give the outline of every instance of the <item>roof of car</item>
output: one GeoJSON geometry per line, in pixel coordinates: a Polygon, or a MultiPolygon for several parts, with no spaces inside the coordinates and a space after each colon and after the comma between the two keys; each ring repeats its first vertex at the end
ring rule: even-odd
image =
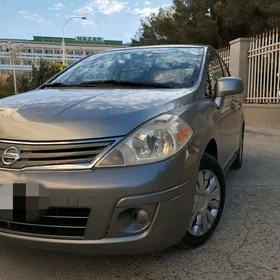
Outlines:
{"type": "Polygon", "coordinates": [[[212,48],[211,46],[207,45],[193,45],[175,44],[171,44],[167,45],[154,45],[138,46],[123,48],[119,49],[119,48],[103,51],[102,53],[110,52],[121,51],[119,52],[123,51],[139,49],[143,49],[160,48],[203,48],[205,49],[212,48]]]}
{"type": "Polygon", "coordinates": [[[194,48],[209,47],[206,45],[199,45],[183,44],[170,44],[166,45],[153,45],[137,46],[125,48],[126,49],[144,48],[162,48],[171,47],[182,48],[180,47],[184,48],[189,47],[193,48],[196,47],[194,48]]]}

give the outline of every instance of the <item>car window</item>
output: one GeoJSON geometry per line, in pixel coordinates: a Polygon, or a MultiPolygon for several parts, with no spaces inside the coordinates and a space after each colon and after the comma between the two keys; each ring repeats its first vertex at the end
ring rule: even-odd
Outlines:
{"type": "Polygon", "coordinates": [[[175,87],[182,88],[188,88],[193,86],[198,79],[201,68],[202,59],[204,54],[204,48],[196,47],[176,48],[171,47],[167,48],[144,48],[116,51],[100,54],[100,53],[83,60],[67,70],[50,82],[56,83],[71,84],[77,84],[91,81],[92,82],[102,80],[115,80],[132,82],[170,84],[175,87]]]}
{"type": "Polygon", "coordinates": [[[211,92],[210,96],[213,97],[215,97],[216,89],[216,84],[218,79],[223,77],[223,71],[220,62],[219,56],[214,52],[212,52],[209,63],[208,74],[209,72],[209,78],[211,85],[211,92]]]}
{"type": "Polygon", "coordinates": [[[207,72],[207,76],[205,86],[205,93],[206,97],[211,98],[212,96],[213,98],[212,93],[211,85],[209,72],[207,72]]]}
{"type": "Polygon", "coordinates": [[[223,71],[224,77],[229,77],[230,75],[228,68],[222,58],[220,59],[223,71]]]}

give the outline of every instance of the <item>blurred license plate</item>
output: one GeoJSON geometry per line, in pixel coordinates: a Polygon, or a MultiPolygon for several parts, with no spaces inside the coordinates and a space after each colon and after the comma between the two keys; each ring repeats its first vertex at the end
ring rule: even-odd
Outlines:
{"type": "Polygon", "coordinates": [[[48,207],[48,196],[45,188],[36,183],[19,182],[13,183],[0,183],[0,220],[7,220],[21,222],[25,222],[39,219],[42,214],[48,207]]]}

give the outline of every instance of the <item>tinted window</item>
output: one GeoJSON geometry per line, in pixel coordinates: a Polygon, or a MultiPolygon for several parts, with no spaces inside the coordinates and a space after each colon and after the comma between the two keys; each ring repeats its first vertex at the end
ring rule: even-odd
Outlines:
{"type": "Polygon", "coordinates": [[[158,48],[150,49],[134,49],[117,51],[94,55],[83,60],[67,70],[51,82],[58,82],[66,84],[70,83],[81,83],[90,81],[109,80],[115,80],[135,82],[170,84],[176,87],[190,87],[194,85],[198,78],[200,71],[204,51],[203,48],[158,48]]]}
{"type": "Polygon", "coordinates": [[[211,85],[211,96],[214,97],[215,95],[215,90],[216,84],[218,79],[223,77],[223,71],[220,62],[220,60],[217,54],[213,52],[211,55],[209,63],[208,74],[209,72],[209,77],[211,85]]]}
{"type": "Polygon", "coordinates": [[[211,98],[212,96],[212,92],[210,79],[209,72],[207,72],[207,77],[205,85],[205,93],[206,97],[207,97],[211,98]]]}

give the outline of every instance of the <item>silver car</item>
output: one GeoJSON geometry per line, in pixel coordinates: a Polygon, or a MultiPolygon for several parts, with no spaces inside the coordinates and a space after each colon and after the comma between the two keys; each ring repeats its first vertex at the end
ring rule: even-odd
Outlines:
{"type": "Polygon", "coordinates": [[[225,175],[231,167],[238,170],[242,165],[244,125],[241,97],[243,90],[242,80],[231,76],[225,64],[214,49],[208,46],[171,45],[127,48],[100,53],[85,58],[64,70],[35,90],[0,100],[0,181],[1,185],[0,240],[35,248],[99,255],[104,254],[134,254],[154,252],[176,245],[186,248],[193,248],[201,245],[209,239],[215,230],[223,212],[226,190],[225,175]]]}

